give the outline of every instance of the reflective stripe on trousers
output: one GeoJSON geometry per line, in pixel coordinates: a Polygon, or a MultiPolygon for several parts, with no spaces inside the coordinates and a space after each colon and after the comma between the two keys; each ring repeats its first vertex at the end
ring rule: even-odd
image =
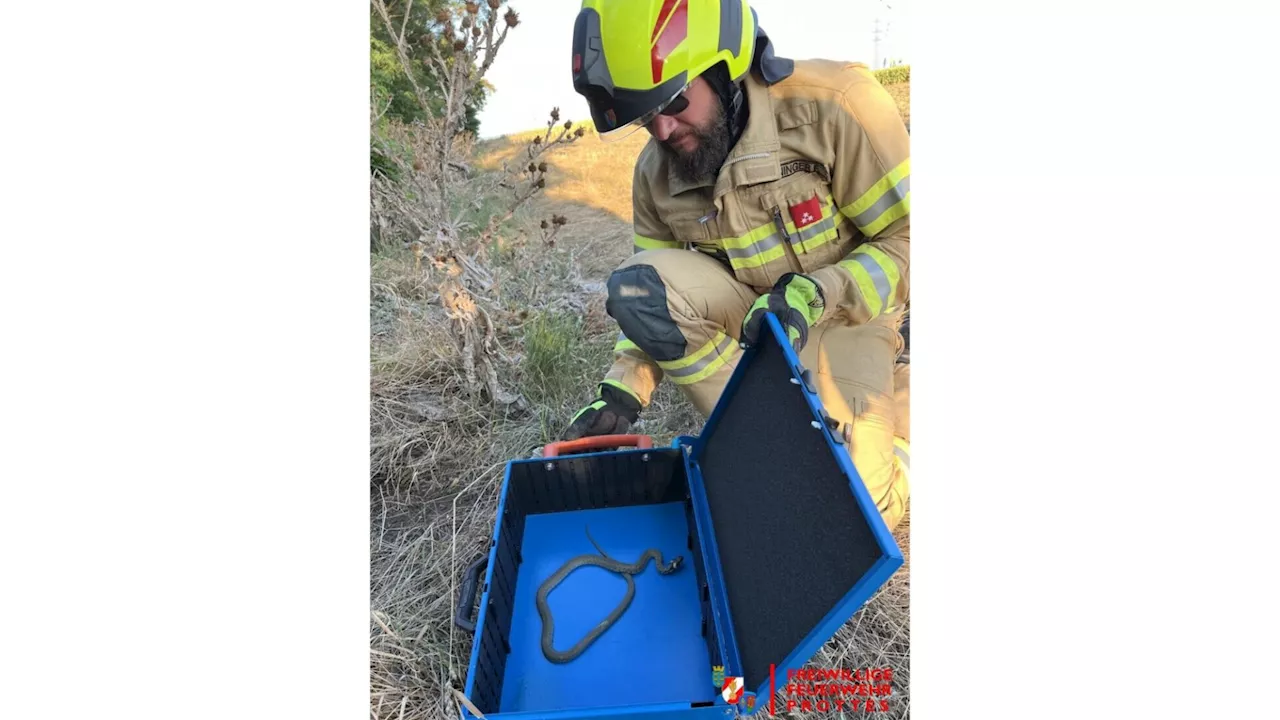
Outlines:
{"type": "Polygon", "coordinates": [[[705,379],[721,368],[736,360],[741,351],[735,339],[720,331],[709,341],[687,356],[674,361],[658,362],[659,367],[678,385],[689,385],[705,379]]]}

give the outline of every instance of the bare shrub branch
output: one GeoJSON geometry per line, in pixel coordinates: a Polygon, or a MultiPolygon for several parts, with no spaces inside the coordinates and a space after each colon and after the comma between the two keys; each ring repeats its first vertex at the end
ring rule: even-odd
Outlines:
{"type": "MultiPolygon", "coordinates": [[[[371,173],[371,234],[383,249],[406,248],[412,252],[414,272],[423,289],[415,291],[431,297],[446,311],[466,391],[490,404],[522,406],[523,398],[500,385],[504,354],[497,343],[493,320],[486,308],[495,289],[493,274],[487,267],[485,250],[500,226],[548,186],[548,165],[540,159],[556,148],[567,145],[583,136],[582,130],[571,134],[571,121],[553,138],[559,120],[559,108],[552,109],[545,131],[529,138],[523,149],[524,162],[480,179],[472,178],[470,159],[475,140],[465,131],[467,106],[501,49],[510,30],[519,24],[518,14],[510,8],[500,14],[502,2],[469,2],[463,12],[440,11],[432,18],[420,2],[416,16],[412,0],[397,9],[393,0],[371,0],[425,120],[409,124],[385,116],[392,103],[371,114],[372,150],[383,168],[371,173]],[[467,202],[458,208],[460,198],[492,197],[499,190],[508,191],[508,203],[474,223],[464,221],[467,202]],[[414,27],[423,30],[422,40],[408,41],[414,27]]],[[[541,232],[544,246],[554,247],[556,233],[567,220],[556,215],[541,232]]],[[[482,210],[482,203],[473,203],[470,212],[482,210]]]]}

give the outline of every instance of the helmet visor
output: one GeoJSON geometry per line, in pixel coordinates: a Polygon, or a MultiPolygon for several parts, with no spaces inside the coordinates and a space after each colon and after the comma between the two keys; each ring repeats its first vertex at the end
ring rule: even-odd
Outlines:
{"type": "Polygon", "coordinates": [[[615,142],[629,136],[638,130],[646,126],[660,114],[675,115],[688,107],[688,101],[685,94],[691,83],[686,83],[670,97],[645,113],[626,124],[603,133],[598,133],[601,139],[606,142],[615,142]]]}

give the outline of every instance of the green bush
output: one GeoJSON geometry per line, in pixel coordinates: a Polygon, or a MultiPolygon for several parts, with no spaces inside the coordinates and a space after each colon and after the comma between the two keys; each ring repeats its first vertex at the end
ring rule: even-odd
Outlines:
{"type": "Polygon", "coordinates": [[[394,182],[398,183],[403,179],[400,167],[413,165],[415,159],[413,149],[399,139],[403,134],[391,131],[397,129],[392,127],[401,121],[384,117],[371,129],[370,140],[370,158],[371,170],[381,174],[394,182]]]}
{"type": "Polygon", "coordinates": [[[399,183],[402,179],[402,175],[399,169],[392,159],[385,154],[385,151],[378,149],[376,141],[370,146],[370,165],[373,172],[379,173],[393,182],[399,183]]]}
{"type": "Polygon", "coordinates": [[[909,82],[910,78],[910,65],[902,65],[893,67],[876,70],[874,72],[875,77],[882,85],[886,85],[909,82]]]}
{"type": "Polygon", "coordinates": [[[539,313],[524,327],[524,361],[521,366],[524,374],[522,391],[533,401],[553,406],[576,399],[583,394],[585,385],[580,370],[584,348],[581,319],[571,314],[563,313],[539,313]]]}

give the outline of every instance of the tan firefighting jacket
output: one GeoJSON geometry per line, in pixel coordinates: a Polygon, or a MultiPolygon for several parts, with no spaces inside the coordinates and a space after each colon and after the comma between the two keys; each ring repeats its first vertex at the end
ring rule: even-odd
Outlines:
{"type": "MultiPolygon", "coordinates": [[[[788,271],[807,274],[819,283],[827,303],[820,324],[840,312],[859,324],[906,303],[909,297],[909,258],[910,160],[908,132],[894,102],[864,64],[812,60],[796,62],[792,75],[769,87],[752,72],[743,84],[749,109],[748,124],[713,185],[693,186],[676,176],[652,139],[638,157],[633,180],[634,249],[687,248],[715,256],[741,282],[764,294],[788,271]]],[[[608,377],[629,386],[646,407],[663,371],[631,341],[620,335],[608,377]]]]}

